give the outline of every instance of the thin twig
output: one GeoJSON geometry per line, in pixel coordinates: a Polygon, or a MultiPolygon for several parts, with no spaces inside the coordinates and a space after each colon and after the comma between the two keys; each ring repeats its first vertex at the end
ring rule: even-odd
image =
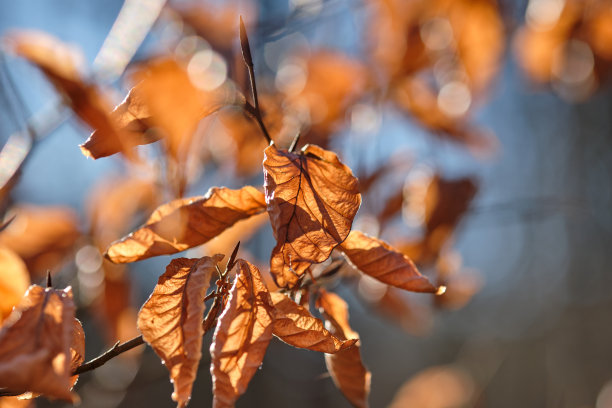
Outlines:
{"type": "Polygon", "coordinates": [[[243,58],[248,70],[251,86],[253,102],[254,102],[254,108],[252,112],[264,136],[269,144],[271,144],[272,140],[264,123],[263,123],[256,85],[254,67],[248,38],[242,17],[240,17],[240,39],[243,58]]]}
{"type": "Polygon", "coordinates": [[[141,335],[134,338],[123,343],[118,342],[110,349],[104,353],[97,357],[81,365],[73,371],[73,375],[81,374],[85,372],[93,370],[105,364],[106,362],[122,353],[132,349],[140,345],[144,344],[144,339],[141,335]]]}

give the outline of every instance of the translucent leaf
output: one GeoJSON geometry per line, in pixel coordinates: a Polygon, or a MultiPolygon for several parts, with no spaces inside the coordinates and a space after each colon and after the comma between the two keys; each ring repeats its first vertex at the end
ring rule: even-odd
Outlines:
{"type": "Polygon", "coordinates": [[[205,307],[204,300],[209,283],[217,263],[223,259],[223,255],[198,259],[177,258],[171,261],[163,275],[161,275],[153,292],[138,314],[138,327],[147,343],[151,345],[169,371],[171,380],[174,384],[173,400],[177,401],[179,407],[185,406],[191,397],[192,385],[196,377],[198,365],[200,361],[203,331],[202,320],[205,307]]]}
{"type": "Polygon", "coordinates": [[[435,293],[438,289],[425,276],[421,275],[412,261],[405,255],[399,252],[383,241],[369,236],[355,229],[339,247],[353,265],[362,272],[384,283],[406,290],[418,292],[428,292],[435,293]]]}
{"type": "Polygon", "coordinates": [[[275,318],[273,334],[286,343],[296,347],[327,353],[334,353],[352,346],[356,343],[356,339],[342,341],[326,330],[323,323],[320,319],[316,318],[304,307],[297,304],[287,296],[279,292],[275,292],[270,294],[275,308],[275,318]]]}
{"type": "Polygon", "coordinates": [[[238,221],[259,213],[265,210],[264,195],[252,186],[246,186],[238,190],[233,190],[223,187],[215,187],[210,189],[205,196],[186,199],[178,199],[157,208],[144,225],[132,233],[111,245],[105,255],[110,260],[116,263],[132,262],[155,256],[173,254],[205,243],[215,237],[238,221]]]}
{"type": "Polygon", "coordinates": [[[341,163],[335,153],[313,145],[306,145],[300,153],[281,151],[272,145],[265,149],[264,167],[266,202],[277,244],[271,253],[271,271],[279,287],[292,287],[311,263],[320,263],[327,259],[335,247],[344,240],[349,233],[354,218],[361,203],[361,196],[358,190],[358,183],[348,167],[341,163]]]}
{"type": "Polygon", "coordinates": [[[270,296],[259,271],[255,266],[243,260],[238,260],[236,264],[238,271],[225,308],[218,320],[210,350],[212,359],[210,368],[213,380],[213,407],[217,408],[234,406],[236,399],[246,391],[248,384],[262,362],[267,348],[272,336],[274,311],[270,296]]]}

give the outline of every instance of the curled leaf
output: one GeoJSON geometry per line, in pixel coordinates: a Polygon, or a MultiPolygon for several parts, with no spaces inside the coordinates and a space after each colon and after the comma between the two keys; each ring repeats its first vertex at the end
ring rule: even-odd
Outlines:
{"type": "Polygon", "coordinates": [[[36,393],[40,393],[48,397],[74,401],[76,397],[71,392],[71,347],[73,336],[75,307],[73,302],[71,289],[59,290],[31,285],[21,302],[5,323],[0,332],[0,387],[5,387],[12,390],[36,393]]]}
{"type": "Polygon", "coordinates": [[[259,213],[265,210],[264,195],[252,186],[246,186],[237,190],[233,190],[223,187],[215,187],[210,189],[205,196],[186,199],[178,199],[157,208],[144,225],[132,233],[111,245],[105,255],[111,261],[117,263],[133,262],[155,256],[173,254],[205,243],[215,237],[238,221],[259,213]]]}
{"type": "Polygon", "coordinates": [[[327,353],[335,353],[350,347],[356,343],[358,339],[352,339],[344,341],[340,340],[325,329],[323,322],[319,319],[314,317],[305,307],[299,305],[285,295],[279,292],[275,292],[270,294],[275,308],[275,318],[273,334],[286,343],[296,347],[327,353]]]}
{"type": "MultiPolygon", "coordinates": [[[[361,359],[359,342],[354,346],[334,354],[325,354],[325,362],[332,379],[336,385],[354,407],[368,407],[368,397],[370,389],[371,374],[363,364],[361,359]]],[[[345,301],[337,295],[329,292],[321,291],[320,296],[317,301],[317,305],[322,311],[327,322],[326,325],[331,332],[340,339],[359,339],[359,335],[350,328],[348,320],[348,307],[345,301]]]]}
{"type": "Polygon", "coordinates": [[[223,255],[218,254],[212,257],[205,257],[198,259],[177,258],[171,261],[163,275],[161,275],[153,292],[138,314],[138,327],[145,341],[150,344],[170,372],[170,377],[174,385],[173,400],[177,401],[179,407],[185,406],[191,397],[192,385],[196,377],[198,365],[200,361],[203,331],[202,320],[205,307],[204,300],[209,283],[217,263],[223,259],[223,255]]]}
{"type": "Polygon", "coordinates": [[[327,259],[335,247],[344,240],[349,233],[354,218],[361,203],[361,196],[358,190],[358,182],[348,167],[341,163],[335,153],[313,145],[306,145],[300,153],[281,151],[272,145],[265,149],[264,167],[266,203],[277,244],[273,250],[270,262],[272,272],[278,287],[292,287],[311,263],[320,263],[327,259]]]}
{"type": "Polygon", "coordinates": [[[384,241],[369,236],[359,231],[353,230],[340,246],[340,248],[352,264],[362,272],[384,283],[406,290],[418,292],[429,292],[434,293],[439,289],[420,273],[410,258],[396,250],[384,241]]]}
{"type": "Polygon", "coordinates": [[[217,408],[226,407],[233,407],[237,398],[246,391],[249,382],[262,362],[267,348],[272,336],[274,311],[270,295],[257,268],[251,264],[241,259],[236,262],[238,272],[231,290],[225,309],[218,320],[210,349],[211,355],[211,365],[210,369],[213,380],[213,407],[217,408]]]}

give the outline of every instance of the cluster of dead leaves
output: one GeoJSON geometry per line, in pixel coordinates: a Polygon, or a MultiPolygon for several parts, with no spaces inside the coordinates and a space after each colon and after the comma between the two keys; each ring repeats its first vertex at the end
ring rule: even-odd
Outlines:
{"type": "MultiPolygon", "coordinates": [[[[267,283],[258,268],[248,261],[231,257],[223,273],[218,266],[224,255],[173,259],[137,316],[138,330],[168,368],[178,406],[187,405],[200,361],[203,333],[215,326],[210,352],[215,407],[234,406],[260,365],[273,335],[292,346],[323,352],[332,380],[354,406],[367,407],[371,375],[361,360],[359,335],[349,326],[347,304],[340,297],[323,289],[317,280],[326,273],[314,267],[328,260],[336,250],[363,276],[393,290],[442,294],[449,277],[433,284],[402,249],[353,228],[353,222],[362,203],[359,181],[335,153],[315,144],[306,144],[299,150],[281,148],[284,115],[278,108],[282,100],[290,112],[308,112],[311,126],[304,140],[319,140],[324,147],[354,101],[371,82],[365,66],[334,53],[322,52],[304,62],[304,85],[299,89],[285,89],[285,96],[271,95],[263,118],[273,124],[275,142],[266,147],[253,143],[253,149],[263,149],[263,191],[250,185],[237,189],[213,187],[203,196],[184,198],[195,152],[200,152],[202,119],[218,112],[228,115],[227,107],[252,115],[252,107],[234,84],[224,79],[212,87],[208,71],[198,66],[196,56],[175,54],[157,57],[137,64],[128,75],[132,87],[124,99],[112,112],[104,92],[84,75],[70,48],[44,35],[15,33],[5,38],[15,52],[40,68],[76,113],[94,131],[81,148],[86,155],[95,159],[120,153],[136,163],[139,159],[134,146],[158,142],[166,164],[166,179],[178,198],[156,207],[143,225],[124,237],[111,243],[138,211],[152,207],[157,194],[151,184],[128,180],[101,192],[90,209],[92,244],[110,261],[119,265],[162,255],[171,255],[208,243],[239,222],[267,213],[276,244],[270,254],[269,270],[275,284],[267,283]],[[308,298],[314,297],[323,321],[309,310],[308,298]],[[126,208],[124,191],[136,196],[126,208]],[[205,318],[206,301],[212,301],[205,318]],[[331,72],[333,87],[326,83],[331,72]],[[213,279],[216,288],[208,290],[213,279]]],[[[74,401],[71,374],[83,361],[84,337],[76,327],[71,291],[32,286],[0,330],[0,387],[74,401]],[[14,342],[17,331],[33,333],[25,344],[14,342]],[[27,358],[28,364],[15,363],[27,358]]],[[[500,41],[493,3],[487,1],[451,3],[440,0],[429,6],[422,4],[417,19],[400,21],[403,30],[448,20],[456,35],[442,52],[453,56],[453,66],[464,74],[463,82],[470,92],[480,92],[492,75],[500,41]],[[483,14],[488,25],[475,33],[461,23],[483,14]],[[474,43],[486,36],[484,50],[474,51],[474,43]]],[[[460,209],[448,209],[448,186],[438,179],[432,188],[436,198],[426,211],[427,229],[421,244],[425,249],[414,259],[435,259],[476,190],[472,188],[459,202],[460,209]]],[[[123,268],[105,263],[103,269],[105,287],[112,288],[102,296],[106,319],[119,320],[111,305],[120,303],[125,311],[129,286],[123,268]],[[117,301],[110,296],[117,290],[117,282],[124,296],[117,301]]],[[[442,57],[424,49],[419,59],[429,60],[423,67],[403,66],[406,57],[390,77],[399,90],[406,80],[418,87],[423,84],[416,74],[442,57]]],[[[410,110],[429,126],[456,136],[466,129],[456,118],[432,121],[415,113],[430,108],[419,99],[410,110]]],[[[244,134],[255,129],[246,125],[234,130],[237,150],[243,149],[244,134]]],[[[403,204],[390,206],[383,217],[391,217],[403,204]]],[[[393,19],[402,14],[392,10],[393,19]]]]}

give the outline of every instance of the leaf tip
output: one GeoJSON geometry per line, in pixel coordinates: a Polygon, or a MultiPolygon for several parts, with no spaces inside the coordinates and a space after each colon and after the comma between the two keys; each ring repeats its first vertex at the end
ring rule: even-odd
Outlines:
{"type": "Polygon", "coordinates": [[[437,289],[435,293],[436,297],[437,296],[443,295],[446,292],[447,288],[446,286],[442,285],[440,285],[437,289]]]}

